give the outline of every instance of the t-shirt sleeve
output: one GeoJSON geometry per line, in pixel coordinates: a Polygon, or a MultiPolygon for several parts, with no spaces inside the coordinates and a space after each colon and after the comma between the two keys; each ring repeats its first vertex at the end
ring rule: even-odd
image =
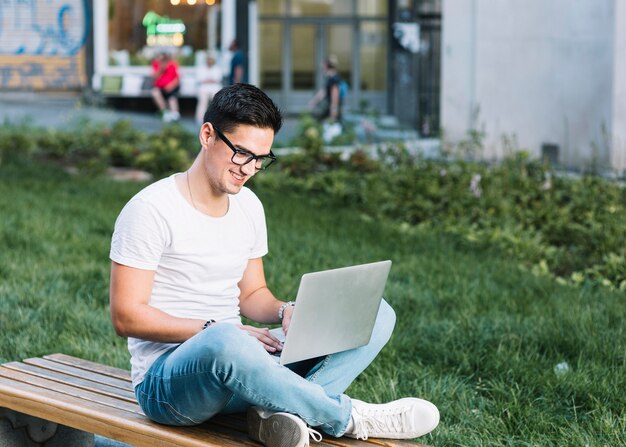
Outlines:
{"type": "Polygon", "coordinates": [[[163,252],[169,241],[169,232],[166,224],[153,205],[141,199],[136,198],[130,201],[124,208],[118,217],[116,222],[111,244],[110,260],[126,266],[148,270],[156,270],[163,252]]]}

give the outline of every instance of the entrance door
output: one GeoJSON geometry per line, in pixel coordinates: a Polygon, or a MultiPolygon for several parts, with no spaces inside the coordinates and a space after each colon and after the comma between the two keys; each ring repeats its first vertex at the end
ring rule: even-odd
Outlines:
{"type": "Polygon", "coordinates": [[[386,21],[363,19],[357,21],[343,17],[337,18],[302,17],[262,21],[259,34],[260,50],[260,85],[278,104],[287,113],[301,113],[308,110],[308,103],[318,89],[325,85],[325,75],[322,61],[332,53],[337,57],[339,74],[349,84],[349,93],[343,105],[349,109],[356,110],[365,102],[381,111],[385,110],[385,97],[387,65],[386,21]]]}
{"type": "Polygon", "coordinates": [[[317,90],[325,84],[325,75],[323,67],[323,60],[330,54],[335,54],[339,61],[339,71],[342,77],[350,82],[352,71],[352,27],[346,24],[323,21],[307,21],[302,23],[294,21],[287,24],[285,31],[287,35],[283,64],[285,76],[282,88],[283,106],[290,112],[299,113],[307,110],[307,104],[317,90]]]}

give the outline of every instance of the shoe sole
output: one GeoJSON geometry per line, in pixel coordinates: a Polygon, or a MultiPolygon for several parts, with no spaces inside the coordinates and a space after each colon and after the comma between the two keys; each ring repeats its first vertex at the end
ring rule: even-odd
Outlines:
{"type": "Polygon", "coordinates": [[[247,418],[249,436],[254,440],[263,444],[267,447],[304,447],[310,445],[303,438],[302,428],[297,421],[283,414],[273,414],[265,418],[257,411],[253,409],[248,409],[247,418]]]}

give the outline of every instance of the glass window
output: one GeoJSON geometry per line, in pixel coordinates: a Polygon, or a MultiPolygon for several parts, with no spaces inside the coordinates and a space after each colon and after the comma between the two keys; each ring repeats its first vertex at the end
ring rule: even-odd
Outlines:
{"type": "Polygon", "coordinates": [[[259,46],[260,54],[259,59],[260,81],[260,87],[266,89],[281,89],[283,77],[282,64],[282,57],[283,53],[282,40],[283,27],[280,22],[268,21],[261,21],[258,28],[259,32],[258,40],[263,43],[259,46]]]}
{"type": "Polygon", "coordinates": [[[291,5],[291,15],[295,17],[308,16],[322,16],[327,17],[352,15],[352,8],[353,2],[349,0],[336,1],[320,0],[292,0],[291,5]]]}
{"type": "Polygon", "coordinates": [[[123,0],[109,0],[109,65],[149,65],[151,59],[159,49],[167,48],[173,51],[176,58],[181,65],[195,65],[195,51],[207,49],[209,14],[211,7],[206,0],[198,0],[192,5],[189,1],[173,0],[165,1],[139,0],[129,3],[123,0]]]}
{"type": "Polygon", "coordinates": [[[258,13],[261,15],[282,15],[286,14],[286,0],[260,0],[257,2],[258,6],[258,13]]]}
{"type": "Polygon", "coordinates": [[[368,21],[364,21],[361,25],[361,43],[360,47],[361,69],[361,90],[366,91],[381,91],[386,90],[386,82],[387,68],[386,64],[380,61],[387,61],[387,27],[385,23],[368,21]]]}
{"type": "Polygon", "coordinates": [[[423,14],[430,13],[434,13],[441,14],[441,0],[422,0],[418,7],[419,12],[423,14]]]}
{"type": "Polygon", "coordinates": [[[306,90],[315,88],[316,61],[316,29],[314,25],[306,24],[301,25],[293,25],[291,29],[292,33],[292,65],[293,88],[297,90],[306,90]]]}
{"type": "Polygon", "coordinates": [[[388,14],[388,0],[358,0],[357,7],[357,13],[362,16],[373,16],[386,17],[388,14]]]}
{"type": "Polygon", "coordinates": [[[331,55],[337,56],[337,71],[341,77],[349,83],[351,79],[352,69],[352,26],[348,25],[329,24],[325,27],[326,39],[326,51],[323,56],[325,58],[331,55]]]}

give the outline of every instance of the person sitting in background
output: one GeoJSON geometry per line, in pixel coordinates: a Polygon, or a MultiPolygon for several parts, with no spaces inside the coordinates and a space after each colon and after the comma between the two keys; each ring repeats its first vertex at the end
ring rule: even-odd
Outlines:
{"type": "Polygon", "coordinates": [[[178,95],[180,88],[180,77],[177,63],[173,59],[170,54],[166,52],[161,52],[155,59],[152,64],[152,74],[154,81],[154,85],[151,90],[151,94],[165,122],[177,121],[180,117],[178,101],[178,95]]]}
{"type": "Polygon", "coordinates": [[[206,60],[207,62],[207,67],[201,67],[198,72],[198,80],[199,84],[198,95],[195,117],[198,124],[203,124],[203,118],[209,103],[215,94],[222,88],[223,74],[222,70],[216,63],[216,58],[214,53],[209,53],[206,60]]]}

